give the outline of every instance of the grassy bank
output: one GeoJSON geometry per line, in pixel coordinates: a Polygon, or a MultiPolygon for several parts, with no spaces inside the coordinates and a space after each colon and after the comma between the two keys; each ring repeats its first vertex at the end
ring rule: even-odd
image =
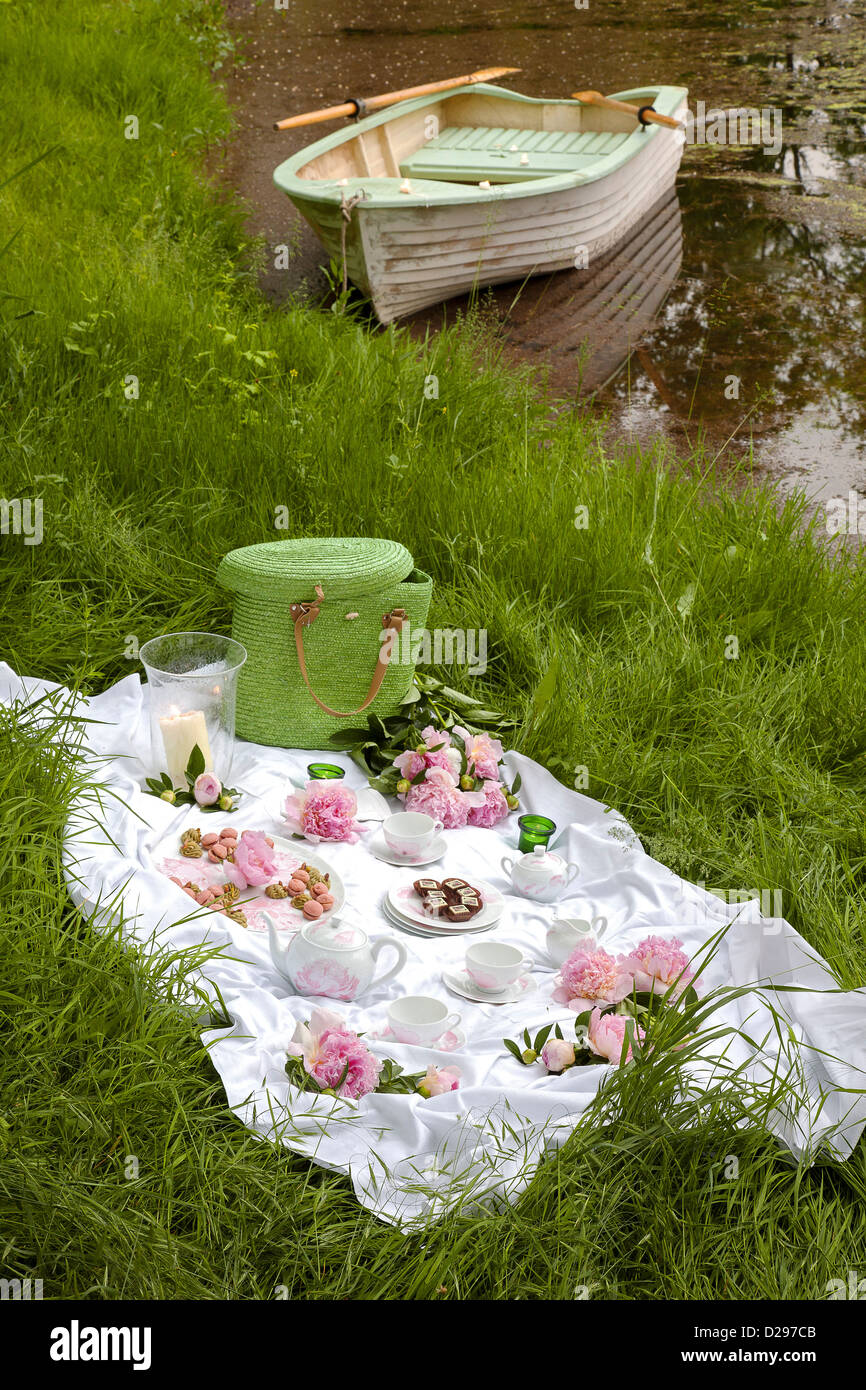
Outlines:
{"type": "MultiPolygon", "coordinates": [[[[7,140],[2,157],[1,287],[0,496],[43,500],[43,541],[0,537],[2,656],[19,670],[96,690],[136,669],[129,641],[180,628],[227,629],[230,609],[212,581],[218,559],[231,547],[280,536],[273,519],[287,506],[293,533],[395,535],[436,578],[432,623],[488,628],[490,667],[475,687],[524,719],[518,746],[569,780],[586,766],[590,794],[618,805],[655,855],[684,875],[720,888],[782,890],[785,914],[851,987],[866,980],[866,650],[862,638],[866,567],[829,561],[802,526],[799,507],[758,491],[732,495],[703,461],[604,456],[590,416],[552,419],[524,379],[502,372],[470,324],[418,350],[398,331],[375,333],[331,312],[266,307],[255,291],[256,247],[246,246],[239,217],[202,177],[209,146],[229,132],[230,118],[209,66],[232,60],[217,4],[204,0],[23,0],[0,8],[0,74],[7,140]],[[553,663],[558,679],[549,699],[541,682],[553,663]]],[[[77,774],[34,727],[3,716],[0,773],[3,894],[0,1219],[4,1273],[44,1277],[46,1297],[269,1297],[278,1283],[308,1297],[572,1297],[575,1287],[617,1298],[824,1297],[826,1282],[864,1263],[864,1147],[846,1164],[796,1173],[759,1133],[733,1133],[725,1117],[677,1133],[640,1106],[604,1135],[579,1134],[509,1214],[449,1218],[421,1242],[384,1229],[359,1209],[345,1181],[256,1142],[234,1120],[195,1032],[166,1005],[145,967],[68,910],[58,864],[59,835],[77,774]],[[141,1157],[141,1180],[124,1181],[123,1155],[141,1157]],[[740,1178],[722,1182],[720,1163],[737,1154],[740,1178]]]]}

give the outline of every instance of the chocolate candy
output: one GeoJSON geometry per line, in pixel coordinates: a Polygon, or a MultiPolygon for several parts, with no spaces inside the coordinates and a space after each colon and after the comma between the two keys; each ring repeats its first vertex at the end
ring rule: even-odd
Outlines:
{"type": "Polygon", "coordinates": [[[451,922],[457,922],[468,921],[473,914],[469,908],[461,904],[450,904],[445,911],[445,915],[451,922]]]}
{"type": "Polygon", "coordinates": [[[445,895],[439,892],[431,892],[422,896],[421,903],[421,909],[426,914],[434,916],[438,916],[443,915],[449,905],[445,895]]]}
{"type": "Polygon", "coordinates": [[[430,892],[434,892],[440,890],[440,885],[437,880],[430,878],[422,878],[414,882],[413,887],[416,893],[421,897],[430,892]]]}
{"type": "Polygon", "coordinates": [[[444,880],[441,885],[442,889],[447,895],[450,901],[457,902],[460,890],[469,888],[471,886],[466,881],[460,878],[453,877],[444,880]]]}

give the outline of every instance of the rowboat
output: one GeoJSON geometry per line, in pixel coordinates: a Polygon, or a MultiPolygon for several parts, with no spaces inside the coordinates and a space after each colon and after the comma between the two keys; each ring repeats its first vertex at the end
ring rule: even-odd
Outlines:
{"type": "Polygon", "coordinates": [[[277,167],[273,177],[353,283],[367,295],[383,324],[480,287],[591,263],[593,259],[617,244],[675,182],[685,140],[684,129],[642,124],[634,108],[648,108],[681,122],[686,114],[687,88],[664,86],[619,92],[598,106],[587,101],[534,99],[485,82],[401,101],[301,149],[277,167]]]}

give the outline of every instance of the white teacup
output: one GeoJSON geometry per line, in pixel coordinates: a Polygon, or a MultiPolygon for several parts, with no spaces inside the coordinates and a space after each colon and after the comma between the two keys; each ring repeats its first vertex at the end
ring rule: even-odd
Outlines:
{"type": "Polygon", "coordinates": [[[441,1038],[443,1034],[456,1028],[460,1024],[461,1014],[448,1013],[447,1005],[438,999],[426,996],[406,996],[396,1000],[388,1007],[388,1024],[398,1042],[413,1045],[429,1045],[441,1038]]]}
{"type": "Polygon", "coordinates": [[[430,849],[436,837],[443,829],[443,823],[421,812],[400,812],[387,817],[382,824],[383,835],[388,846],[394,854],[405,858],[409,861],[420,858],[430,849]]]}
{"type": "Polygon", "coordinates": [[[500,943],[485,942],[473,944],[467,948],[465,958],[466,970],[473,983],[480,991],[493,993],[500,992],[516,981],[524,968],[523,954],[518,948],[500,943]]]}

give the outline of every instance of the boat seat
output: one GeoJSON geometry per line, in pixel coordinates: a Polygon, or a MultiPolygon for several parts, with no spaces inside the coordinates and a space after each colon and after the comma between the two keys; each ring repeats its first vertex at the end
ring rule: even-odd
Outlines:
{"type": "Polygon", "coordinates": [[[449,126],[400,163],[400,171],[403,176],[421,179],[438,179],[453,182],[515,182],[548,177],[558,174],[578,172],[595,164],[599,158],[612,154],[630,137],[631,132],[577,132],[528,130],[485,127],[449,126]],[[527,156],[527,161],[521,163],[521,155],[527,156]]]}

